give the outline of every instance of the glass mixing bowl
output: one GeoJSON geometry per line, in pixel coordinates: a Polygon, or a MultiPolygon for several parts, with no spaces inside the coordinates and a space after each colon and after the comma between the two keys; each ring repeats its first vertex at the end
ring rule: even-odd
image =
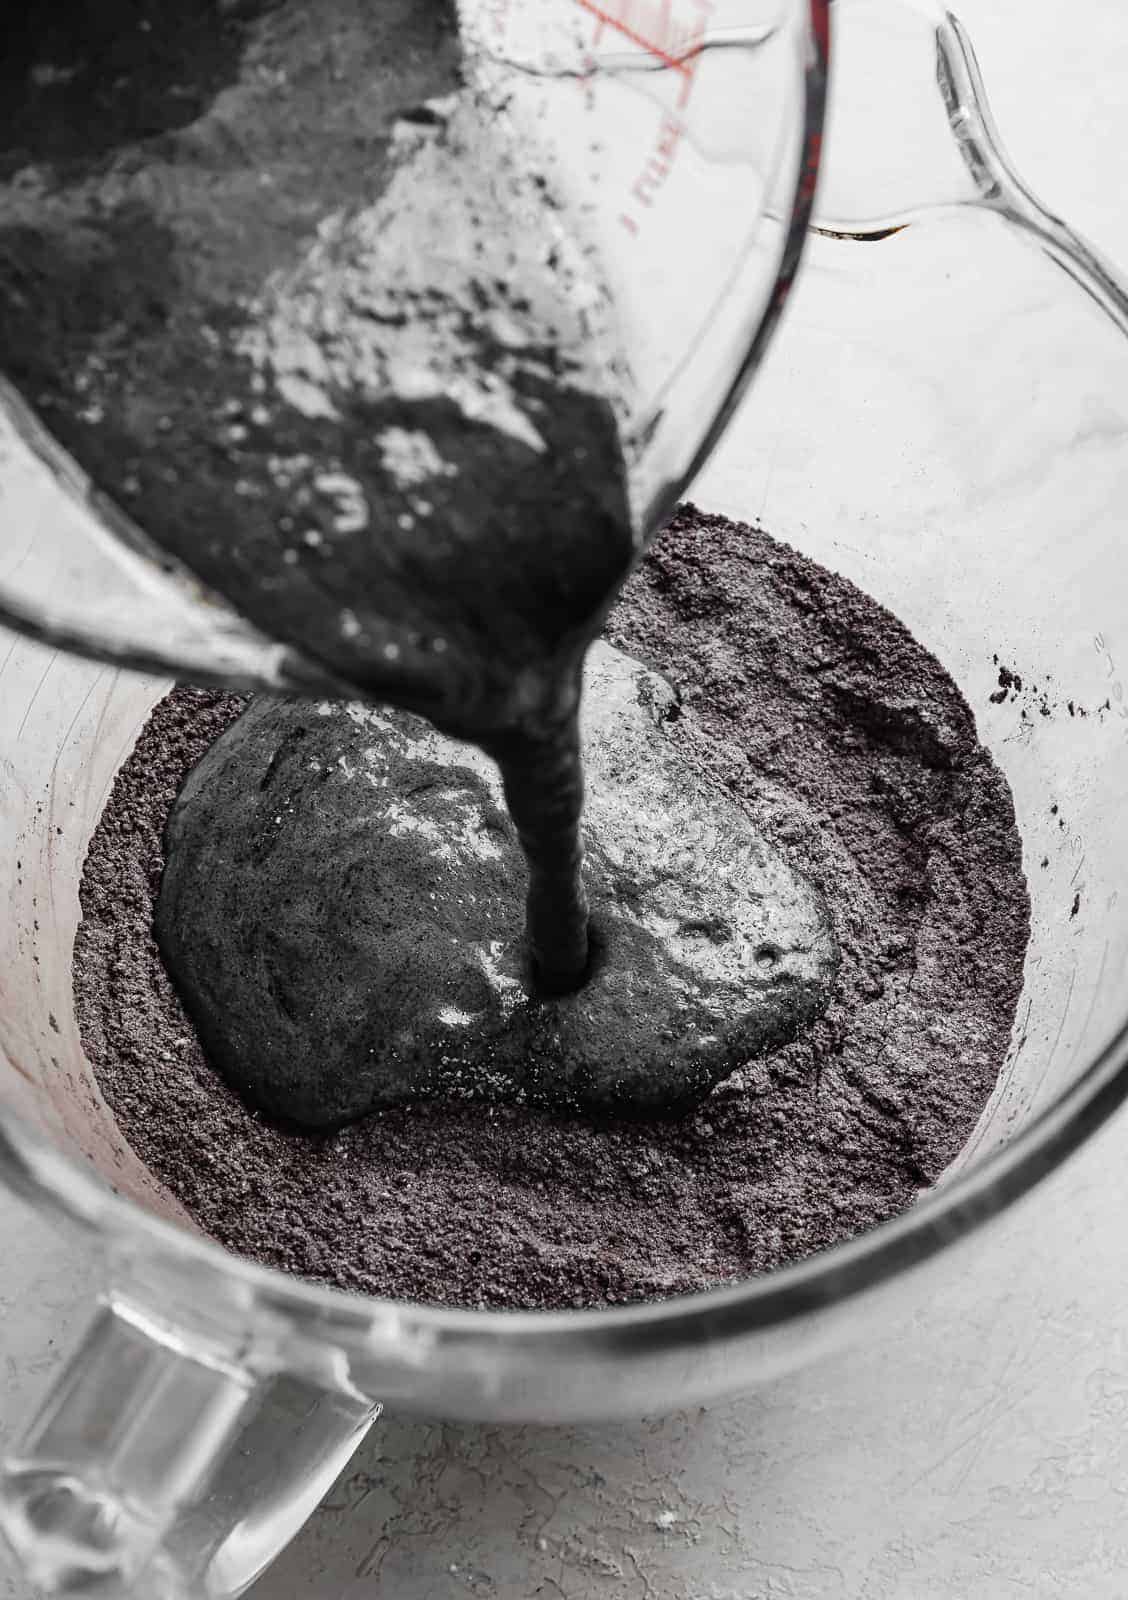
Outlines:
{"type": "Polygon", "coordinates": [[[739,419],[693,488],[699,504],[764,526],[862,587],[901,617],[960,684],[1014,793],[1034,913],[1025,984],[1007,1062],[974,1136],[941,1182],[898,1219],[800,1264],[709,1295],[603,1311],[507,1314],[444,1310],[329,1293],[235,1259],[207,1241],[137,1161],[115,1128],[80,1048],[69,972],[84,851],[115,773],[167,680],[134,676],[13,637],[0,641],[0,879],[10,911],[0,931],[0,1173],[28,1202],[84,1233],[104,1264],[105,1291],[84,1343],[6,1462],[2,1525],[40,1583],[77,1593],[240,1594],[307,1516],[384,1404],[467,1418],[563,1420],[662,1410],[756,1383],[805,1361],[927,1292],[930,1273],[958,1271],[978,1232],[1088,1138],[1128,1095],[1128,854],[1119,809],[1128,786],[1128,584],[1120,526],[1128,495],[1128,345],[1117,328],[1119,290],[1105,267],[1080,261],[1035,211],[1016,227],[1014,195],[983,155],[974,80],[951,98],[936,67],[944,27],[913,13],[911,50],[925,41],[928,84],[955,142],[957,186],[926,193],[931,167],[911,192],[836,200],[812,240],[785,326],[739,419]],[[993,702],[1001,663],[1021,676],[1023,690],[993,702]]]}

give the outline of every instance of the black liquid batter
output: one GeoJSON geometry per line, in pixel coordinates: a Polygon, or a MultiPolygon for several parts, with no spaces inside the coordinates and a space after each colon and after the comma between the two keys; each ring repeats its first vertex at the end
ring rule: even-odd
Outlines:
{"type": "Polygon", "coordinates": [[[679,753],[668,733],[677,702],[668,682],[601,643],[588,656],[583,703],[586,879],[592,902],[593,969],[577,992],[549,999],[532,977],[523,924],[521,853],[493,765],[470,746],[444,738],[410,713],[327,702],[259,700],[203,756],[185,783],[165,827],[166,865],[154,922],[160,948],[214,1067],[256,1110],[307,1129],[329,1129],[382,1107],[427,1098],[544,1104],[574,1114],[683,1115],[737,1068],[799,1036],[831,1000],[839,959],[824,900],[746,813],[679,753]]]}
{"type": "Polygon", "coordinates": [[[451,0],[305,0],[220,8],[211,0],[78,7],[21,16],[5,64],[13,112],[0,122],[0,341],[6,373],[70,452],[143,529],[271,635],[296,645],[362,693],[414,708],[447,730],[480,741],[498,759],[529,866],[529,937],[544,988],[564,991],[583,979],[588,951],[578,829],[582,792],[575,721],[581,654],[637,553],[614,401],[621,374],[608,299],[503,102],[469,67],[451,0]]]}

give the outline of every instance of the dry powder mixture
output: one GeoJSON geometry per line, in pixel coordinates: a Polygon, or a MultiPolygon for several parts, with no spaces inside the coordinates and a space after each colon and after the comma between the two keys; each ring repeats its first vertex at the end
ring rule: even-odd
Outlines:
{"type": "Polygon", "coordinates": [[[683,757],[751,808],[828,898],[843,959],[831,1007],[797,1042],[736,1072],[688,1119],[644,1123],[561,1120],[522,1106],[428,1103],[385,1110],[324,1139],[285,1131],[253,1115],[209,1067],[163,968],[151,930],[165,818],[184,775],[243,705],[236,697],[180,687],[157,707],[116,782],[86,859],[74,974],[82,1037],[106,1097],[132,1147],[216,1240],[258,1261],[352,1291],[455,1306],[510,1308],[603,1305],[700,1290],[789,1263],[894,1215],[936,1178],[969,1137],[1004,1060],[1021,982],[1030,913],[1010,793],[952,679],[892,615],[851,585],[759,531],[684,507],[628,586],[606,630],[611,641],[666,673],[681,695],[667,734],[683,757]]]}

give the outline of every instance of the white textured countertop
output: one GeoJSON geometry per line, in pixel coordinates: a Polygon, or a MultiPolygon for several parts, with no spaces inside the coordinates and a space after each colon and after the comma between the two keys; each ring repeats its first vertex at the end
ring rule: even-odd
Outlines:
{"type": "MultiPolygon", "coordinates": [[[[1006,1600],[1012,1596],[1120,1600],[1128,1594],[1128,1122],[1122,1117],[925,1292],[928,1298],[866,1345],[742,1399],[645,1424],[576,1430],[426,1424],[392,1418],[380,1424],[320,1513],[253,1593],[257,1600],[459,1600],[589,1600],[1006,1600]]],[[[1000,126],[1019,169],[1048,201],[1115,258],[1128,262],[1128,208],[1122,176],[1128,121],[1128,20],[1122,0],[961,0],[958,10],[976,43],[1000,126]]],[[[0,1191],[0,1440],[30,1387],[41,1385],[79,1315],[86,1264],[41,1221],[0,1191]]],[[[22,1580],[0,1573],[3,1600],[30,1600],[22,1580]]]]}

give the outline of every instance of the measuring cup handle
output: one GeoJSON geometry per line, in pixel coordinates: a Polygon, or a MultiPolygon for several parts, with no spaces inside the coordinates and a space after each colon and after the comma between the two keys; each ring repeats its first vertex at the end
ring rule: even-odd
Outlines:
{"type": "Polygon", "coordinates": [[[314,1391],[297,1380],[263,1380],[244,1367],[237,1356],[162,1321],[145,1309],[110,1296],[100,1303],[81,1343],[21,1440],[10,1449],[0,1471],[0,1527],[32,1581],[48,1595],[144,1596],[146,1600],[232,1600],[254,1581],[303,1525],[366,1433],[380,1409],[357,1396],[314,1391]]]}

